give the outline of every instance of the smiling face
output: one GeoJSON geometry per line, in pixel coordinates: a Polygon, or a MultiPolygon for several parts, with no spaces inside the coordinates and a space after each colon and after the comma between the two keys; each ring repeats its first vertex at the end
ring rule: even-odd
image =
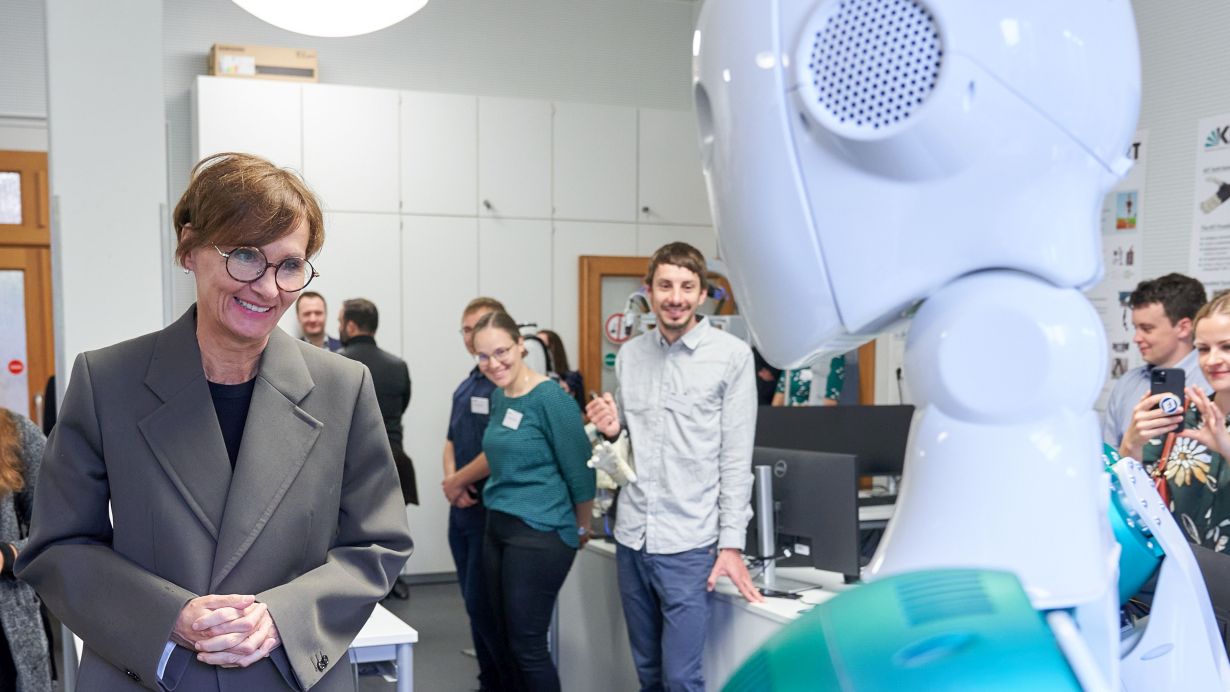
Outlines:
{"type": "Polygon", "coordinates": [[[495,385],[502,388],[509,386],[524,374],[525,365],[523,360],[521,339],[513,340],[510,334],[499,328],[485,328],[473,335],[473,351],[478,361],[480,371],[495,385]]]}
{"type": "MultiPolygon", "coordinates": [[[[262,349],[279,320],[298,296],[298,292],[288,292],[278,289],[274,279],[275,272],[271,267],[256,281],[247,283],[235,280],[227,273],[226,260],[211,244],[193,249],[184,259],[184,266],[194,272],[197,292],[197,328],[198,340],[216,347],[245,349],[254,348],[262,349]]],[[[269,262],[275,265],[289,257],[305,257],[310,230],[306,221],[300,221],[292,232],[259,247],[269,262]]],[[[220,251],[229,252],[235,248],[228,246],[219,246],[220,251]]]]}
{"type": "Polygon", "coordinates": [[[1187,345],[1191,336],[1191,319],[1183,318],[1176,323],[1171,321],[1166,315],[1162,303],[1152,302],[1132,309],[1132,319],[1135,330],[1133,339],[1140,351],[1142,357],[1146,362],[1159,367],[1172,367],[1190,353],[1187,345]]]}
{"type": "Polygon", "coordinates": [[[321,337],[325,332],[325,321],[326,305],[323,299],[312,296],[306,296],[299,299],[296,304],[298,320],[304,336],[310,338],[321,337]]]}
{"type": "Polygon", "coordinates": [[[1198,353],[1200,367],[1206,379],[1218,396],[1217,401],[1223,405],[1230,397],[1230,314],[1216,313],[1199,319],[1195,332],[1195,346],[1198,353]]]}
{"type": "Polygon", "coordinates": [[[700,306],[704,304],[705,297],[699,276],[692,270],[673,264],[661,264],[654,271],[649,289],[651,308],[657,319],[657,328],[668,342],[672,342],[690,330],[696,323],[695,315],[700,306]]]}

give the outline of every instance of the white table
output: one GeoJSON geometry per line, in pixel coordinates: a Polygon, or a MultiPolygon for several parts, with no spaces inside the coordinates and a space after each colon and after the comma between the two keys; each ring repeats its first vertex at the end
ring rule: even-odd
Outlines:
{"type": "Polygon", "coordinates": [[[349,650],[350,659],[353,665],[364,663],[383,661],[395,661],[397,668],[397,692],[413,692],[413,646],[418,640],[418,631],[387,610],[384,606],[377,604],[369,619],[356,637],[349,650]]]}
{"type": "MultiPolygon", "coordinates": [[[[356,637],[349,650],[349,655],[352,665],[372,662],[395,661],[397,668],[397,692],[413,692],[413,646],[418,640],[418,632],[378,603],[368,620],[356,637]]],[[[76,661],[80,660],[83,642],[65,626],[62,631],[66,635],[72,635],[74,664],[67,663],[70,653],[65,646],[65,675],[66,689],[73,689],[76,675],[76,661]]]]}

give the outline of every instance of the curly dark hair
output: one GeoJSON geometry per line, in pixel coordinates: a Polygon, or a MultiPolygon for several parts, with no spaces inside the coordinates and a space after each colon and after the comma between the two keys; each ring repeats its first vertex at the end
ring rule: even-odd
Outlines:
{"type": "Polygon", "coordinates": [[[1157,278],[1140,282],[1129,297],[1129,306],[1134,309],[1140,308],[1153,303],[1160,303],[1166,316],[1173,325],[1185,318],[1194,320],[1198,311],[1205,303],[1207,296],[1205,288],[1199,280],[1182,274],[1171,273],[1157,278]]]}

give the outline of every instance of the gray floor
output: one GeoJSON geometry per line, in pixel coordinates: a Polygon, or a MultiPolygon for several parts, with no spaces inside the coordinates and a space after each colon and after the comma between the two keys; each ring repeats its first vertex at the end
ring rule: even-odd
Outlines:
{"type": "MultiPolygon", "coordinates": [[[[477,689],[477,661],[461,653],[462,648],[471,648],[468,621],[457,583],[450,583],[415,585],[410,587],[409,600],[387,599],[381,604],[418,630],[420,639],[414,650],[414,688],[422,692],[462,692],[477,689]]],[[[395,685],[376,676],[365,676],[360,679],[359,692],[375,692],[395,689],[395,685]]]]}

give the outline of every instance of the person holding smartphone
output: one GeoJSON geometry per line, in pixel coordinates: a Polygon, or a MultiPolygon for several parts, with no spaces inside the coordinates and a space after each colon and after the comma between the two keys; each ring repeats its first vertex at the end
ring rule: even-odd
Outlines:
{"type": "MultiPolygon", "coordinates": [[[[1137,407],[1150,391],[1151,372],[1158,368],[1180,368],[1184,370],[1187,384],[1207,388],[1192,345],[1194,317],[1206,300],[1206,290],[1198,279],[1175,273],[1140,282],[1127,300],[1131,310],[1131,321],[1135,331],[1133,340],[1146,364],[1120,374],[1109,395],[1103,419],[1103,441],[1124,454],[1125,449],[1138,449],[1167,427],[1157,422],[1158,428],[1151,427],[1152,419],[1141,421],[1146,427],[1131,428],[1138,415],[1137,407]]],[[[1154,400],[1145,408],[1152,409],[1157,406],[1154,400]]]]}
{"type": "Polygon", "coordinates": [[[1202,307],[1196,314],[1194,343],[1202,373],[1212,387],[1211,395],[1195,385],[1186,387],[1186,408],[1178,415],[1169,415],[1151,407],[1169,394],[1161,393],[1144,397],[1134,409],[1133,428],[1152,431],[1159,438],[1140,446],[1142,456],[1138,456],[1157,480],[1171,511],[1191,542],[1217,552],[1226,552],[1230,544],[1230,471],[1226,461],[1230,456],[1230,435],[1226,413],[1230,408],[1230,294],[1224,294],[1202,307]],[[1181,430],[1176,433],[1169,432],[1181,424],[1181,430]]]}

